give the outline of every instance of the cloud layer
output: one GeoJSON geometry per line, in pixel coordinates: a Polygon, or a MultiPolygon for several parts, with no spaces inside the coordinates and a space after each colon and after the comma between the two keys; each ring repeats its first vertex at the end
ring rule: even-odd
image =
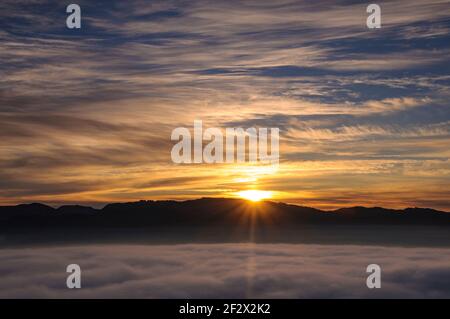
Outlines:
{"type": "Polygon", "coordinates": [[[94,245],[27,249],[0,249],[0,298],[6,298],[298,298],[450,298],[449,249],[411,248],[364,246],[336,246],[285,244],[190,244],[186,245],[153,246],[123,245],[99,246],[94,245]],[[82,270],[82,289],[66,289],[66,266],[73,263],[79,264],[82,270]],[[382,267],[382,289],[367,289],[366,284],[366,266],[375,263],[382,267]]]}

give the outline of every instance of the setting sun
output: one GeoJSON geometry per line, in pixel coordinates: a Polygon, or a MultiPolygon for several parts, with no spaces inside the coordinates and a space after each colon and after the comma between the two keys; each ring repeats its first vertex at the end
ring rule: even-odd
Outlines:
{"type": "Polygon", "coordinates": [[[263,199],[267,199],[272,197],[272,192],[268,191],[252,190],[245,190],[247,191],[242,191],[237,193],[240,197],[248,200],[256,202],[261,200],[263,199]]]}

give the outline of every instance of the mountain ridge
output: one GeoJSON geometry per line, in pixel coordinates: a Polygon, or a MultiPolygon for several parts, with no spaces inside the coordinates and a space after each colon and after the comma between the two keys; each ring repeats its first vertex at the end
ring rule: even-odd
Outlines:
{"type": "Polygon", "coordinates": [[[41,203],[21,204],[13,206],[0,206],[0,229],[17,228],[24,226],[31,228],[36,227],[80,226],[87,227],[91,226],[96,227],[141,227],[207,225],[226,225],[235,223],[239,220],[246,220],[253,214],[256,221],[260,224],[288,225],[303,224],[401,224],[434,225],[446,226],[450,224],[450,214],[444,211],[440,211],[428,208],[417,208],[393,209],[378,207],[370,207],[356,206],[327,211],[309,207],[271,201],[251,202],[242,199],[228,198],[203,198],[183,201],[165,200],[145,200],[130,202],[106,204],[103,208],[99,209],[81,205],[65,205],[55,208],[41,203]]]}
{"type": "MultiPolygon", "coordinates": [[[[203,197],[198,199],[178,200],[143,200],[124,202],[114,202],[105,204],[102,208],[95,208],[91,206],[76,204],[66,204],[54,207],[48,204],[37,202],[23,203],[15,205],[0,205],[0,209],[19,207],[30,207],[37,208],[35,207],[48,208],[55,211],[68,208],[74,208],[74,207],[90,209],[98,211],[102,211],[109,206],[114,205],[119,205],[143,203],[182,203],[195,202],[209,200],[252,202],[247,200],[238,198],[214,197],[203,197]]],[[[268,200],[263,200],[258,202],[254,202],[254,204],[263,203],[268,203],[312,209],[326,213],[333,213],[351,209],[380,209],[394,211],[402,211],[419,209],[420,210],[437,212],[442,213],[450,213],[446,211],[425,207],[407,207],[402,209],[388,208],[380,206],[361,206],[359,205],[355,206],[343,207],[331,210],[324,210],[312,207],[268,200]]]]}

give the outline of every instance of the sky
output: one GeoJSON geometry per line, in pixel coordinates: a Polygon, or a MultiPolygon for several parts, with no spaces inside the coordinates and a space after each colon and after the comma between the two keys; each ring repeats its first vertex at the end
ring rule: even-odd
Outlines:
{"type": "Polygon", "coordinates": [[[416,206],[450,210],[450,128],[450,1],[380,1],[382,24],[381,29],[368,29],[366,7],[370,2],[346,1],[212,1],[200,0],[178,1],[75,1],[81,6],[82,29],[67,29],[65,1],[1,0],[0,8],[0,205],[41,202],[53,205],[78,204],[101,206],[106,203],[152,199],[187,199],[203,197],[232,197],[242,191],[254,189],[272,192],[274,200],[327,209],[357,205],[399,208],[416,206]],[[280,163],[277,168],[244,164],[174,164],[169,156],[174,143],[170,138],[172,130],[178,127],[193,128],[193,120],[202,120],[205,127],[276,127],[280,129],[280,163]]]}

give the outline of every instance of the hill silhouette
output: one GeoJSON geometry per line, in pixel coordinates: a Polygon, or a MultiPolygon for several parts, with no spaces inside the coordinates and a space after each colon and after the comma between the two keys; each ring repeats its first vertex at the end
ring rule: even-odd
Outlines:
{"type": "Polygon", "coordinates": [[[252,222],[261,225],[328,225],[332,224],[351,225],[427,225],[450,226],[450,213],[426,208],[408,208],[403,210],[387,209],[380,207],[357,207],[343,208],[332,211],[324,211],[313,208],[269,201],[253,203],[241,199],[219,198],[202,198],[202,199],[182,201],[144,201],[108,204],[101,209],[77,205],[67,205],[56,208],[37,203],[12,206],[0,206],[0,230],[10,230],[22,228],[30,229],[34,228],[87,227],[148,227],[171,226],[231,226],[239,224],[252,222]]]}
{"type": "Polygon", "coordinates": [[[240,199],[214,198],[183,201],[144,201],[108,204],[101,209],[77,205],[67,205],[56,208],[37,203],[12,206],[0,206],[0,247],[40,245],[114,243],[170,244],[223,242],[239,242],[345,244],[421,246],[450,246],[450,214],[446,212],[421,208],[409,208],[402,210],[387,209],[379,207],[354,207],[325,211],[307,207],[269,201],[253,203],[240,199]]]}

